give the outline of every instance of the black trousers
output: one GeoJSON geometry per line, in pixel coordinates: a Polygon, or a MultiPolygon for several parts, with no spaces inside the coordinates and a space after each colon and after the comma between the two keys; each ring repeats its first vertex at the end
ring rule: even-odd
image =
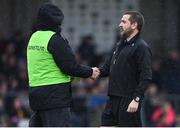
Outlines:
{"type": "Polygon", "coordinates": [[[59,108],[46,110],[38,111],[34,111],[30,119],[29,124],[30,127],[66,127],[70,126],[70,109],[69,107],[67,108],[59,108]]]}
{"type": "Polygon", "coordinates": [[[141,106],[139,102],[139,104],[138,111],[134,113],[130,113],[126,111],[128,107],[128,106],[132,100],[132,99],[129,98],[119,97],[112,96],[107,102],[105,109],[102,114],[102,118],[101,125],[104,126],[110,126],[127,127],[140,127],[142,126],[140,116],[140,112],[141,106]]]}

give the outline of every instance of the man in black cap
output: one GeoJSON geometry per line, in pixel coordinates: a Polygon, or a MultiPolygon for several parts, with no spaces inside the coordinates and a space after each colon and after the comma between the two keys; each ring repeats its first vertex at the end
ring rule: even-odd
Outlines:
{"type": "Polygon", "coordinates": [[[96,68],[92,68],[78,64],[75,59],[75,57],[70,46],[69,45],[67,40],[61,36],[61,30],[60,26],[63,20],[64,16],[61,10],[57,7],[51,4],[47,3],[41,6],[38,13],[37,24],[36,22],[35,32],[32,34],[28,44],[27,51],[28,72],[29,82],[29,96],[30,106],[33,111],[30,121],[29,126],[34,127],[36,126],[41,127],[47,126],[45,127],[60,126],[62,127],[69,126],[70,122],[70,106],[72,98],[71,89],[71,76],[87,78],[89,77],[94,78],[99,75],[99,70],[96,68]]]}
{"type": "Polygon", "coordinates": [[[152,55],[150,48],[140,35],[144,22],[143,15],[136,11],[129,11],[124,13],[122,19],[121,17],[119,26],[120,32],[121,37],[120,42],[117,43],[115,48],[111,56],[100,69],[100,76],[109,76],[109,85],[108,92],[109,100],[108,100],[104,111],[102,115],[102,126],[117,126],[130,127],[128,126],[138,127],[142,126],[140,117],[141,103],[142,102],[145,90],[152,78],[152,71],[151,67],[152,55]]]}

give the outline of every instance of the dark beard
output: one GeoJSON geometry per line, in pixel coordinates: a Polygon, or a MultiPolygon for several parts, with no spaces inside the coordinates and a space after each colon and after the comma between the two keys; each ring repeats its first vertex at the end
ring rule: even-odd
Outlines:
{"type": "Polygon", "coordinates": [[[122,34],[120,34],[121,36],[121,38],[123,41],[127,39],[133,32],[134,31],[131,30],[127,31],[122,34]]]}
{"type": "Polygon", "coordinates": [[[127,34],[125,33],[121,34],[120,35],[122,41],[126,40],[127,36],[127,34]]]}

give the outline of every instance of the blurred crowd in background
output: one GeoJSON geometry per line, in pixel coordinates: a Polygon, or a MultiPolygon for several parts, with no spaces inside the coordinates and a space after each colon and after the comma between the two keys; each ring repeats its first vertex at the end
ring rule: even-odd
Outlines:
{"type": "MultiPolygon", "coordinates": [[[[13,35],[6,38],[0,40],[0,108],[0,126],[28,126],[28,122],[31,112],[29,105],[28,98],[28,82],[26,60],[26,46],[28,41],[28,37],[24,37],[21,31],[17,30],[13,35]]],[[[180,54],[178,50],[175,49],[168,53],[168,56],[159,57],[157,56],[153,56],[153,62],[152,66],[153,70],[153,80],[145,94],[145,96],[142,111],[142,120],[144,126],[170,126],[180,126],[180,94],[179,96],[180,88],[180,54]]],[[[108,98],[107,95],[108,78],[101,78],[96,81],[89,79],[83,79],[75,78],[73,82],[72,91],[73,89],[73,98],[71,120],[71,126],[100,126],[101,114],[104,107],[105,103],[108,98]]],[[[80,44],[75,51],[77,59],[80,63],[93,67],[96,66],[100,66],[110,52],[110,51],[101,54],[96,52],[97,42],[93,35],[87,35],[82,38],[80,44]]]]}

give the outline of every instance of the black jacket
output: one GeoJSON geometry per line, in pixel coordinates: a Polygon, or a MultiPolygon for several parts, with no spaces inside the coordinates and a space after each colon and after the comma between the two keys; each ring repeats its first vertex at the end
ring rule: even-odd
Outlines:
{"type": "Polygon", "coordinates": [[[137,34],[136,36],[132,38],[129,42],[122,40],[116,44],[116,46],[112,54],[106,61],[102,67],[100,68],[101,74],[102,77],[107,76],[109,76],[109,84],[108,95],[111,96],[119,96],[132,98],[139,97],[142,99],[144,95],[144,92],[148,84],[148,83],[152,78],[152,71],[151,67],[152,55],[151,51],[149,47],[146,43],[140,36],[140,34],[137,34]]]}
{"type": "MultiPolygon", "coordinates": [[[[71,76],[77,77],[81,77],[86,78],[91,76],[92,74],[92,69],[89,67],[78,64],[73,53],[71,48],[69,45],[68,40],[62,37],[61,34],[61,30],[60,26],[63,20],[64,16],[61,10],[59,9],[55,6],[51,4],[45,4],[40,7],[38,14],[37,22],[35,26],[35,31],[48,31],[50,30],[56,32],[51,38],[48,44],[48,49],[49,51],[52,55],[57,65],[61,70],[63,72],[71,76]]],[[[69,107],[71,102],[71,88],[70,83],[66,83],[62,84],[59,84],[47,86],[38,87],[30,88],[29,91],[29,95],[30,105],[33,110],[52,109],[52,108],[63,107],[69,107]]]]}

